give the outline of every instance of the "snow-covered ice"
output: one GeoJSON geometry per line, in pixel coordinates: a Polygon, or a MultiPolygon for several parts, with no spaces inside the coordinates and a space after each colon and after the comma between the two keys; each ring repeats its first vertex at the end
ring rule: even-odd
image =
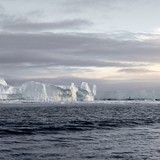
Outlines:
{"type": "Polygon", "coordinates": [[[94,101],[94,98],[96,94],[96,86],[94,85],[89,85],[88,83],[84,82],[82,82],[81,86],[77,86],[73,83],[70,83],[72,84],[68,86],[64,86],[58,85],[48,84],[37,82],[31,81],[24,83],[21,85],[17,87],[7,85],[6,81],[4,79],[0,79],[0,100],[22,100],[38,102],[67,102],[86,101],[94,101]]]}

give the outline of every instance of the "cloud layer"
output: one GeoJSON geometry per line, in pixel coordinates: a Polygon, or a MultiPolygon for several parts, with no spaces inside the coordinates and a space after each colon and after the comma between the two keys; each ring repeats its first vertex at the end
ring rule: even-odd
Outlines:
{"type": "Polygon", "coordinates": [[[126,0],[121,1],[117,0],[75,0],[46,0],[45,2],[41,0],[31,0],[27,1],[21,0],[17,0],[13,1],[9,0],[0,0],[0,75],[9,79],[47,79],[54,78],[62,81],[67,78],[68,79],[85,80],[96,81],[99,85],[103,80],[103,87],[109,80],[130,82],[134,79],[144,81],[148,79],[156,80],[159,76],[160,66],[160,59],[159,55],[160,51],[160,35],[158,31],[159,25],[159,1],[143,0],[136,0],[133,2],[126,0]]]}

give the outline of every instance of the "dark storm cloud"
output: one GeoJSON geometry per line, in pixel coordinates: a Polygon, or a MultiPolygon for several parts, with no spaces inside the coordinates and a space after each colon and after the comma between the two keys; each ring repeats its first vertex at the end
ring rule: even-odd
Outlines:
{"type": "Polygon", "coordinates": [[[86,20],[80,19],[76,19],[72,20],[68,20],[57,22],[40,22],[42,23],[37,22],[33,23],[34,22],[24,22],[20,23],[18,22],[6,24],[3,25],[3,30],[14,31],[35,31],[33,32],[42,31],[54,30],[57,29],[55,30],[64,29],[72,29],[84,27],[92,25],[92,23],[86,20]]]}

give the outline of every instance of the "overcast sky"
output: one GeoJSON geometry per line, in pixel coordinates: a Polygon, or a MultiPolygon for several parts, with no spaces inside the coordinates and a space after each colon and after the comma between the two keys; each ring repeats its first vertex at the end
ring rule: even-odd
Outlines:
{"type": "Polygon", "coordinates": [[[114,84],[119,85],[118,87],[134,87],[129,84],[135,84],[140,86],[146,84],[146,87],[151,86],[155,84],[159,85],[160,71],[160,0],[71,0],[0,0],[0,76],[10,81],[18,79],[28,80],[33,79],[44,79],[51,82],[68,83],[71,81],[80,82],[84,80],[95,83],[102,89],[107,88],[114,84]]]}

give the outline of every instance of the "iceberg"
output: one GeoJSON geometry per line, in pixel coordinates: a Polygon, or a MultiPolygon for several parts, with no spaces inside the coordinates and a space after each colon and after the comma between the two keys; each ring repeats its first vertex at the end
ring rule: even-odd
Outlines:
{"type": "Polygon", "coordinates": [[[11,96],[9,96],[15,94],[16,91],[15,91],[14,87],[8,85],[4,79],[0,78],[0,100],[5,100],[11,98],[11,96]]]}
{"type": "Polygon", "coordinates": [[[22,96],[22,98],[30,100],[41,101],[76,101],[77,99],[77,94],[76,96],[77,88],[72,82],[71,86],[58,86],[47,84],[36,82],[31,81],[33,82],[28,82],[24,84],[20,87],[20,92],[22,96]]]}
{"type": "Polygon", "coordinates": [[[0,78],[0,85],[7,86],[7,85],[6,81],[2,78],[0,78]]]}
{"type": "Polygon", "coordinates": [[[0,82],[0,100],[22,100],[38,102],[59,102],[63,101],[66,102],[85,101],[94,101],[94,97],[96,94],[96,86],[94,85],[89,85],[88,83],[84,82],[79,86],[77,86],[73,83],[70,84],[72,85],[66,86],[59,85],[47,84],[38,82],[30,81],[22,84],[22,85],[15,87],[17,86],[10,86],[4,81],[6,80],[1,79],[0,82]]]}
{"type": "Polygon", "coordinates": [[[96,86],[94,85],[90,87],[89,88],[89,84],[85,82],[82,82],[81,86],[78,88],[77,95],[77,100],[80,101],[94,101],[94,97],[96,94],[96,86]]]}

